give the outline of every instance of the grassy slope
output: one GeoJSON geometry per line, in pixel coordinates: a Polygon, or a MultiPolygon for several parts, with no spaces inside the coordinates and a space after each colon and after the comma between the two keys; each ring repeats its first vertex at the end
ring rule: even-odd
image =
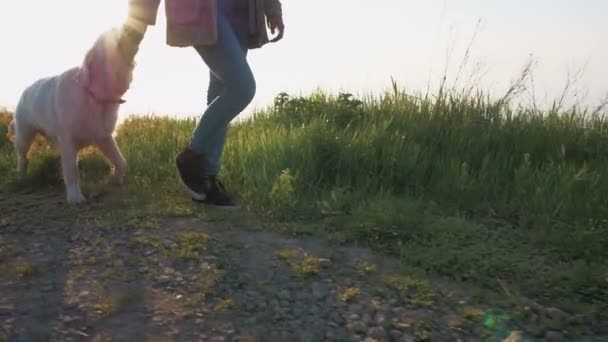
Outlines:
{"type": "MultiPolygon", "coordinates": [[[[415,99],[396,91],[380,98],[360,101],[347,95],[333,96],[317,94],[307,98],[291,98],[284,94],[276,98],[275,106],[233,126],[224,156],[222,176],[230,189],[239,195],[248,213],[293,232],[322,234],[338,242],[355,242],[372,245],[382,252],[400,256],[408,266],[497,289],[499,278],[528,296],[580,313],[608,310],[608,178],[608,123],[597,117],[586,117],[580,112],[537,112],[521,108],[514,112],[487,98],[440,98],[434,101],[415,99]]],[[[121,220],[143,215],[175,215],[201,212],[179,191],[175,180],[174,155],[187,141],[196,121],[133,116],[118,129],[119,144],[129,163],[128,185],[105,198],[101,205],[113,203],[112,215],[121,220]]],[[[56,191],[63,191],[57,179],[57,153],[44,147],[36,151],[28,179],[17,183],[13,176],[15,157],[8,142],[0,138],[0,190],[5,193],[49,185],[56,191]]],[[[106,185],[95,180],[109,171],[104,159],[89,152],[82,162],[88,193],[97,193],[106,185]]],[[[6,117],[0,120],[0,136],[4,137],[6,117]]]]}

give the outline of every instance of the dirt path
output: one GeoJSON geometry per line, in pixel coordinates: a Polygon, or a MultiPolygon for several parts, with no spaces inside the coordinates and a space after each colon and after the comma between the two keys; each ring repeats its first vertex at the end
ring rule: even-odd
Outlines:
{"type": "Polygon", "coordinates": [[[430,283],[402,270],[396,260],[379,257],[362,248],[330,246],[315,238],[297,239],[266,232],[247,230],[218,223],[205,222],[192,218],[169,218],[156,227],[100,227],[91,216],[75,218],[66,213],[62,197],[51,195],[21,195],[0,199],[0,340],[17,341],[376,341],[501,341],[514,330],[525,329],[527,337],[511,335],[511,341],[541,340],[554,341],[606,341],[599,337],[586,334],[585,323],[558,311],[545,310],[538,318],[516,322],[504,312],[475,305],[466,293],[436,282],[430,283]]]}

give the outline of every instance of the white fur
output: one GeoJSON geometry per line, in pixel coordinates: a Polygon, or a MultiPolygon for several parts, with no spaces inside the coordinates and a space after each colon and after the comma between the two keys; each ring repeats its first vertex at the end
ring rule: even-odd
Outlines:
{"type": "Polygon", "coordinates": [[[59,147],[63,177],[66,187],[68,203],[74,204],[86,201],[80,187],[77,157],[80,150],[89,146],[97,146],[113,165],[112,181],[119,184],[123,183],[127,165],[112,135],[116,125],[119,103],[103,102],[98,99],[118,99],[128,90],[132,75],[132,62],[125,59],[119,47],[120,32],[117,28],[103,33],[87,53],[82,66],[70,69],[58,75],[41,79],[26,88],[20,98],[14,117],[14,142],[18,157],[18,172],[21,176],[25,174],[28,164],[27,153],[34,137],[39,132],[59,147]],[[87,84],[94,94],[94,98],[87,90],[87,84]]]}

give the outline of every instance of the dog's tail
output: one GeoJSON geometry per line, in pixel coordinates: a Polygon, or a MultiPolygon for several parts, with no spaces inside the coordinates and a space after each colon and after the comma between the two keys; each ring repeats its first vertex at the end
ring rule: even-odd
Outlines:
{"type": "Polygon", "coordinates": [[[10,140],[8,141],[14,142],[15,132],[15,120],[13,119],[9,124],[8,128],[7,137],[10,140]]]}

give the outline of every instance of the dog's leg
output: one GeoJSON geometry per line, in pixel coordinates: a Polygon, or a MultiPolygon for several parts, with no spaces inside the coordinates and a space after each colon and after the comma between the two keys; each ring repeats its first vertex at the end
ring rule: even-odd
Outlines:
{"type": "Polygon", "coordinates": [[[104,154],[113,165],[113,169],[111,181],[115,184],[121,185],[124,183],[124,179],[126,171],[127,164],[125,159],[122,155],[119,149],[115,140],[111,135],[98,144],[98,146],[104,154]]]}
{"type": "Polygon", "coordinates": [[[13,123],[15,126],[15,133],[14,142],[18,158],[17,165],[17,171],[20,178],[24,177],[27,171],[28,163],[27,154],[29,150],[31,144],[36,135],[34,131],[22,124],[18,123],[15,120],[13,123]]]}
{"type": "Polygon", "coordinates": [[[63,137],[59,139],[59,145],[61,153],[61,157],[62,171],[67,193],[67,200],[69,204],[77,204],[85,201],[85,198],[82,193],[79,182],[79,173],[77,163],[77,156],[78,150],[72,141],[68,138],[63,137]]]}

